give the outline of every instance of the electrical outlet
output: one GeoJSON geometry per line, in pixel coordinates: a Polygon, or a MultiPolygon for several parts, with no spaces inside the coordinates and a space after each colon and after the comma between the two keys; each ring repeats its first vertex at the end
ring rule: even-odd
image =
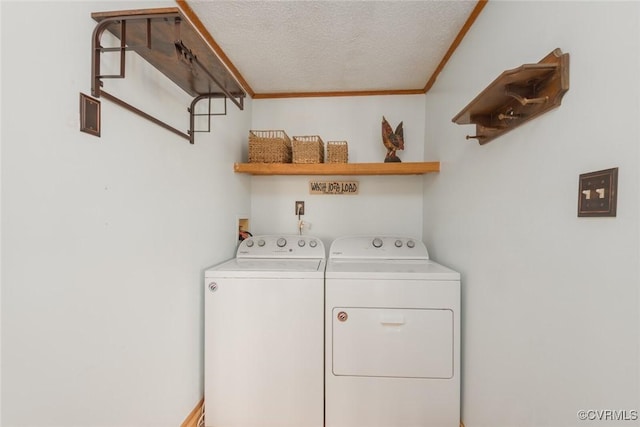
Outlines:
{"type": "Polygon", "coordinates": [[[617,184],[618,168],[613,168],[594,172],[582,174],[579,177],[578,210],[578,217],[589,217],[616,216],[617,198],[617,184]]]}
{"type": "Polygon", "coordinates": [[[295,204],[295,215],[304,215],[305,203],[304,201],[296,201],[295,204]]]}

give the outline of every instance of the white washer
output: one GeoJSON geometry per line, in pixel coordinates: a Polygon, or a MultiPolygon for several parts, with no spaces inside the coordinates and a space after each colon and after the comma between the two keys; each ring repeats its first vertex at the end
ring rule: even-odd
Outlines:
{"type": "Polygon", "coordinates": [[[324,274],[326,258],[324,245],[320,239],[307,236],[285,235],[281,236],[255,236],[241,242],[235,258],[205,271],[205,380],[206,426],[243,427],[323,427],[324,335],[324,274]]]}
{"type": "Polygon", "coordinates": [[[405,237],[358,237],[341,237],[331,244],[325,277],[326,296],[325,309],[326,334],[325,401],[325,427],[458,427],[460,419],[460,274],[429,259],[427,249],[421,241],[405,237]]]}

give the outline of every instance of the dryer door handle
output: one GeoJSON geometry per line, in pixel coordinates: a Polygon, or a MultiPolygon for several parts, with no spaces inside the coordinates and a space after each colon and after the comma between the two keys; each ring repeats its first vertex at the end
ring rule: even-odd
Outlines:
{"type": "Polygon", "coordinates": [[[397,326],[405,324],[405,320],[404,316],[386,316],[381,318],[380,322],[382,325],[389,326],[397,326]]]}

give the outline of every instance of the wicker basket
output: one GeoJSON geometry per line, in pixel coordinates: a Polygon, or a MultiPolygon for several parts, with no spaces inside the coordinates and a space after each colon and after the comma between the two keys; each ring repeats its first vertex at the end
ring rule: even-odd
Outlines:
{"type": "Polygon", "coordinates": [[[324,144],[320,136],[314,135],[312,136],[294,136],[292,144],[293,158],[293,163],[324,163],[324,144]]]}
{"type": "Polygon", "coordinates": [[[249,134],[249,163],[291,163],[292,157],[292,151],[291,140],[283,130],[267,130],[263,131],[255,130],[251,130],[249,134]]]}
{"type": "Polygon", "coordinates": [[[327,152],[326,163],[348,163],[348,145],[346,141],[327,141],[327,152]]]}

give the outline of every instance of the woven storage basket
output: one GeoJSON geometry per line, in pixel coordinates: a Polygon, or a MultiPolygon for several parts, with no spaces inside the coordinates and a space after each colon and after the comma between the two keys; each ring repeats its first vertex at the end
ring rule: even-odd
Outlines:
{"type": "Polygon", "coordinates": [[[348,145],[346,141],[327,141],[327,152],[326,163],[348,163],[348,145]]]}
{"type": "Polygon", "coordinates": [[[293,163],[324,163],[324,144],[320,136],[314,135],[312,136],[294,136],[292,144],[293,158],[293,163]]]}
{"type": "Polygon", "coordinates": [[[291,140],[283,130],[266,130],[264,131],[254,130],[249,131],[249,163],[291,163],[292,155],[292,151],[291,140]]]}

